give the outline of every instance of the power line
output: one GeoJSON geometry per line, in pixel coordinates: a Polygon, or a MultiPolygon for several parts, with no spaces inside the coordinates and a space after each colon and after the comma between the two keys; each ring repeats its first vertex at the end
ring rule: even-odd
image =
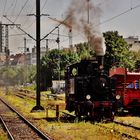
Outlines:
{"type": "MultiPolygon", "coordinates": [[[[35,41],[37,40],[32,36],[29,34],[24,30],[20,27],[18,26],[16,26],[17,28],[27,35],[35,41]]],[[[6,18],[8,17],[4,15],[4,16],[7,20],[13,24],[16,24],[8,18],[6,18]]]]}
{"type": "Polygon", "coordinates": [[[22,12],[29,0],[26,0],[26,1],[19,12],[19,13],[14,21],[14,24],[16,22],[22,12]]]}
{"type": "Polygon", "coordinates": [[[4,9],[3,8],[3,13],[5,13],[6,6],[7,4],[7,0],[5,0],[4,9]]]}
{"type": "MultiPolygon", "coordinates": [[[[26,26],[24,25],[28,22],[29,16],[28,18],[26,13],[26,17],[27,17],[25,21],[23,22],[22,26],[26,26]]],[[[28,12],[31,13],[32,13],[35,7],[36,6],[32,6],[30,11],[28,12]]],[[[29,27],[29,26],[28,25],[28,27],[29,27]]]]}
{"type": "Polygon", "coordinates": [[[15,3],[13,8],[11,12],[11,14],[13,14],[16,8],[17,2],[17,0],[15,0],[15,3]]]}
{"type": "MultiPolygon", "coordinates": [[[[46,5],[48,1],[49,0],[45,0],[45,4],[44,2],[42,9],[41,7],[41,12],[42,12],[46,5]]],[[[30,24],[29,25],[27,28],[24,29],[27,29],[31,27],[35,22],[34,21],[30,24]]],[[[29,12],[32,13],[32,12],[33,11],[29,12]]],[[[34,8],[33,7],[33,9],[34,9],[34,8]]]]}
{"type": "Polygon", "coordinates": [[[140,4],[134,7],[129,8],[129,9],[119,14],[108,19],[103,21],[103,22],[100,23],[95,26],[97,26],[101,25],[115,19],[133,10],[140,7],[140,4]]]}
{"type": "MultiPolygon", "coordinates": [[[[6,4],[7,6],[7,0],[5,0],[3,11],[3,15],[5,14],[6,4]]],[[[3,17],[2,15],[1,19],[2,21],[3,17]]]]}
{"type": "Polygon", "coordinates": [[[13,7],[14,3],[15,0],[13,0],[13,1],[5,13],[7,16],[8,10],[9,12],[12,7],[13,7]]]}
{"type": "Polygon", "coordinates": [[[43,40],[56,30],[56,29],[63,24],[61,23],[65,23],[65,21],[67,21],[71,16],[71,15],[67,17],[63,20],[63,21],[54,28],[46,35],[40,40],[43,40]]]}
{"type": "Polygon", "coordinates": [[[41,7],[41,12],[42,12],[46,5],[48,1],[49,0],[45,0],[45,4],[44,2],[42,9],[41,7]]]}

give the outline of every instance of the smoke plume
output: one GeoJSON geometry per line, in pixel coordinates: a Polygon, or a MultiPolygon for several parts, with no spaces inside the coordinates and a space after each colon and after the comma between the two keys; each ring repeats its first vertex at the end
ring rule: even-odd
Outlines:
{"type": "Polygon", "coordinates": [[[94,5],[93,0],[72,0],[72,1],[68,9],[67,13],[67,17],[69,17],[67,21],[67,25],[68,24],[73,28],[77,30],[78,30],[84,34],[91,46],[91,48],[95,50],[96,54],[96,55],[103,56],[105,53],[105,49],[104,40],[99,28],[100,18],[102,12],[100,8],[99,7],[94,5]]]}

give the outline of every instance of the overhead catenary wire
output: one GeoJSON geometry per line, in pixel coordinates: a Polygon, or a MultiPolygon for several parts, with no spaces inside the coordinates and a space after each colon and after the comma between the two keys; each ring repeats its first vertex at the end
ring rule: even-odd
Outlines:
{"type": "Polygon", "coordinates": [[[17,0],[15,0],[15,3],[11,12],[11,14],[13,14],[16,8],[17,2],[17,0]]]}
{"type": "MultiPolygon", "coordinates": [[[[7,0],[5,0],[3,11],[3,16],[5,13],[6,6],[7,4],[7,0]]],[[[1,20],[2,22],[3,17],[2,15],[1,20]]]]}
{"type": "Polygon", "coordinates": [[[132,7],[131,7],[125,11],[122,12],[117,15],[114,16],[108,19],[103,21],[104,22],[101,22],[95,26],[98,26],[111,21],[129,12],[135,9],[140,7],[140,3],[139,5],[132,7]]]}
{"type": "Polygon", "coordinates": [[[6,12],[5,13],[6,16],[10,10],[11,10],[14,5],[15,0],[13,0],[13,1],[9,7],[8,8],[6,12]]]}
{"type": "Polygon", "coordinates": [[[45,0],[45,4],[44,2],[42,9],[41,7],[41,13],[43,11],[48,1],[49,0],[45,0]]]}
{"type": "MultiPolygon", "coordinates": [[[[44,2],[42,9],[41,7],[41,13],[43,11],[48,1],[49,0],[45,0],[45,4],[44,2]]],[[[30,28],[35,22],[34,20],[33,22],[29,24],[27,28],[24,29],[26,29],[30,28]]],[[[32,13],[31,11],[30,13],[32,13]]]]}
{"type": "Polygon", "coordinates": [[[29,0],[26,0],[26,1],[22,7],[14,21],[14,24],[16,22],[22,12],[29,0]]]}
{"type": "MultiPolygon", "coordinates": [[[[29,17],[26,18],[26,21],[25,19],[22,25],[22,26],[26,26],[25,25],[29,27],[30,24],[28,25],[25,24],[28,22],[29,17]]],[[[32,13],[35,8],[35,6],[33,6],[29,9],[32,9],[28,12],[31,13],[32,13]]],[[[27,14],[25,15],[27,16],[27,14]]]]}
{"type": "MultiPolygon", "coordinates": [[[[18,27],[16,28],[20,30],[31,38],[35,41],[36,41],[36,39],[24,30],[20,27],[16,25],[14,26],[18,27]]],[[[15,23],[5,16],[4,16],[7,20],[13,24],[15,24],[15,23]]]]}
{"type": "Polygon", "coordinates": [[[72,16],[69,16],[67,17],[60,23],[54,28],[46,35],[40,40],[43,40],[52,33],[58,28],[59,28],[59,26],[63,25],[61,24],[66,22],[64,21],[66,21],[72,16]]]}

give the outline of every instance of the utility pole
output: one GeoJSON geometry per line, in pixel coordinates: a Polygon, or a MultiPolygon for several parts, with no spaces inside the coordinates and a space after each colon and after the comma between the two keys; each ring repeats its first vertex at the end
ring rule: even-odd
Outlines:
{"type": "Polygon", "coordinates": [[[26,43],[27,41],[27,40],[24,36],[24,52],[26,55],[27,48],[26,44],[28,43],[26,43]]]}
{"type": "Polygon", "coordinates": [[[87,0],[87,21],[89,25],[90,21],[90,8],[89,5],[90,7],[89,2],[90,0],[87,0]]]}
{"type": "Polygon", "coordinates": [[[46,39],[46,52],[48,52],[49,48],[49,39],[46,39]]]}
{"type": "Polygon", "coordinates": [[[2,42],[3,31],[2,22],[0,22],[0,53],[2,53],[2,52],[3,40],[2,42]]]}
{"type": "MultiPolygon", "coordinates": [[[[90,25],[90,0],[87,0],[87,21],[89,27],[90,25]]],[[[88,36],[88,43],[89,45],[90,38],[89,33],[88,36]]]]}
{"type": "Polygon", "coordinates": [[[27,78],[27,59],[26,55],[27,49],[27,40],[24,36],[24,66],[25,70],[24,81],[24,86],[26,86],[27,78]]]}
{"type": "Polygon", "coordinates": [[[32,112],[35,111],[44,110],[44,109],[40,104],[40,40],[41,42],[40,37],[40,0],[36,0],[36,56],[37,54],[36,59],[37,59],[36,62],[37,62],[36,65],[37,72],[36,77],[36,105],[37,106],[33,107],[32,112]]]}
{"type": "MultiPolygon", "coordinates": [[[[59,91],[60,89],[60,84],[61,76],[60,78],[61,74],[60,61],[60,55],[59,53],[58,60],[58,73],[59,87],[59,91]]],[[[58,29],[58,36],[56,41],[58,45],[58,49],[60,52],[60,32],[59,27],[57,27],[58,29]]]]}

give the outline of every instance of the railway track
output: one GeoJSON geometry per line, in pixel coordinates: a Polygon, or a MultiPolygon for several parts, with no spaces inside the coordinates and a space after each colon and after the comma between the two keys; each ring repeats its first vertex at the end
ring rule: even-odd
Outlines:
{"type": "Polygon", "coordinates": [[[122,122],[114,121],[113,122],[113,123],[123,126],[132,128],[136,130],[140,130],[140,127],[138,127],[128,124],[122,122]]]}
{"type": "MultiPolygon", "coordinates": [[[[21,90],[17,90],[17,93],[15,93],[15,97],[16,96],[20,98],[24,98],[23,99],[26,97],[34,100],[36,99],[35,94],[33,95],[29,95],[30,91],[27,92],[26,90],[22,90],[21,92],[21,90]]],[[[54,94],[50,94],[48,95],[46,94],[43,99],[40,99],[45,101],[47,97],[48,98],[51,97],[57,100],[64,100],[62,98],[54,94]]]]}
{"type": "Polygon", "coordinates": [[[1,98],[0,99],[0,118],[1,122],[3,125],[8,134],[9,138],[12,140],[18,140],[22,139],[27,140],[52,140],[52,138],[51,137],[47,135],[42,132],[37,128],[23,116],[12,107],[8,104],[1,98]]]}
{"type": "MultiPolygon", "coordinates": [[[[123,132],[122,132],[113,128],[108,127],[98,123],[94,124],[100,127],[105,129],[110,130],[110,132],[118,134],[124,137],[128,138],[128,140],[132,139],[133,140],[140,140],[140,138],[139,138],[135,136],[131,136],[133,135],[123,132]]],[[[140,128],[133,126],[128,125],[120,122],[113,121],[113,123],[127,127],[130,127],[136,130],[140,130],[140,128]]]]}

